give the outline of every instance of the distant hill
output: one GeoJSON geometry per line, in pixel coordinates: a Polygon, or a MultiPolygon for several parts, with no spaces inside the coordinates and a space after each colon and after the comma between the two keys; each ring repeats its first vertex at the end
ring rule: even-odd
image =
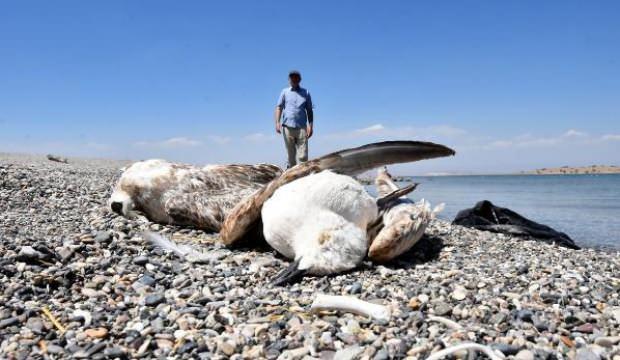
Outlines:
{"type": "Polygon", "coordinates": [[[557,174],[611,174],[620,173],[620,166],[606,165],[590,165],[592,166],[576,167],[572,167],[566,166],[554,168],[543,168],[530,171],[523,171],[522,174],[542,175],[557,174]]]}

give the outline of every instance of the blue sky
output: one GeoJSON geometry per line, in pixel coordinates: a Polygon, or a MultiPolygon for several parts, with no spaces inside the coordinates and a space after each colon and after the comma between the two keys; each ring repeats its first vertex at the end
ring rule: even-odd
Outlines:
{"type": "Polygon", "coordinates": [[[130,159],[157,157],[192,163],[271,162],[282,165],[285,157],[282,139],[273,132],[273,109],[289,69],[299,69],[315,101],[316,133],[310,143],[311,158],[341,148],[387,139],[415,139],[442,142],[458,151],[455,158],[421,162],[397,167],[397,173],[470,172],[504,172],[548,166],[618,164],[620,143],[620,1],[415,1],[381,2],[347,1],[282,2],[262,1],[193,2],[151,1],[21,1],[0,3],[0,151],[130,159]]]}

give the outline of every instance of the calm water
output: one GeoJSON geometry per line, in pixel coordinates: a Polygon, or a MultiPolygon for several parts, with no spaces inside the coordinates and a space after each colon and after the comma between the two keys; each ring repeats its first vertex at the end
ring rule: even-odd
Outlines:
{"type": "Polygon", "coordinates": [[[521,175],[507,176],[460,176],[438,177],[416,177],[414,181],[421,183],[411,196],[414,199],[426,198],[433,206],[443,201],[447,206],[439,217],[451,221],[458,211],[472,206],[478,201],[486,199],[501,207],[507,207],[534,221],[545,224],[568,234],[577,244],[586,247],[620,248],[620,174],[611,175],[552,175],[530,176],[521,175]]]}

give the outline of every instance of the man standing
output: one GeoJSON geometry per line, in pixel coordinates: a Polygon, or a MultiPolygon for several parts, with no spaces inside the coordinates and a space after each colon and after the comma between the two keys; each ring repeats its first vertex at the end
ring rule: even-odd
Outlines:
{"type": "Polygon", "coordinates": [[[313,135],[313,109],[311,97],[309,91],[300,87],[301,75],[298,71],[293,70],[289,72],[289,82],[290,86],[282,90],[275,111],[275,127],[277,133],[283,133],[284,140],[288,155],[288,163],[287,168],[292,167],[301,162],[307,161],[308,153],[308,139],[313,135]],[[280,121],[282,117],[282,124],[280,121]]]}

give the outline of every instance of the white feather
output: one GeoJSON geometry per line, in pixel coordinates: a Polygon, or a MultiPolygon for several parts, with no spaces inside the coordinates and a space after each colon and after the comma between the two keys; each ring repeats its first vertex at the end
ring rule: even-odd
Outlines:
{"type": "Polygon", "coordinates": [[[208,262],[212,260],[212,256],[200,252],[190,245],[178,244],[167,238],[159,234],[148,231],[142,232],[142,236],[151,246],[159,247],[165,250],[173,253],[187,261],[194,262],[208,262]]]}

